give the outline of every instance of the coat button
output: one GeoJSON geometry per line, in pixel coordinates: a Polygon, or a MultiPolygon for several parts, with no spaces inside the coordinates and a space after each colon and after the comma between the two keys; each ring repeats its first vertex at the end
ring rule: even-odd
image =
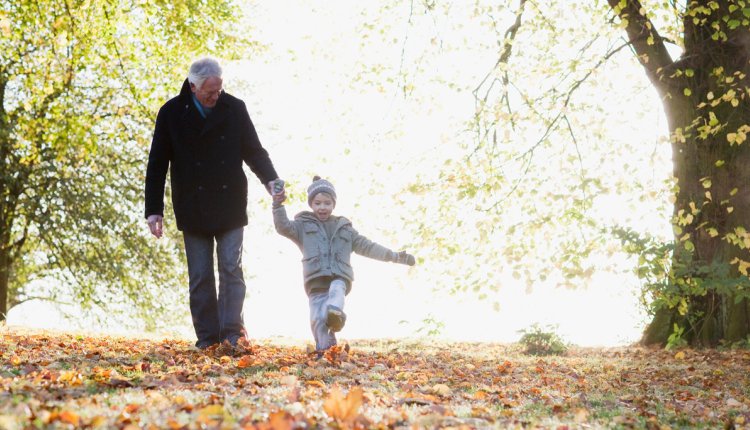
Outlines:
{"type": "Polygon", "coordinates": [[[221,163],[223,166],[225,164],[225,160],[222,160],[221,163]]]}
{"type": "Polygon", "coordinates": [[[222,189],[226,189],[229,187],[226,185],[222,185],[222,189]]]}
{"type": "Polygon", "coordinates": [[[196,162],[195,165],[199,167],[200,165],[201,167],[201,163],[200,162],[196,162]]]}
{"type": "Polygon", "coordinates": [[[202,191],[204,187],[203,186],[199,186],[198,189],[200,191],[202,191]]]}
{"type": "Polygon", "coordinates": [[[226,139],[225,138],[225,136],[223,135],[219,138],[222,140],[226,139]]]}

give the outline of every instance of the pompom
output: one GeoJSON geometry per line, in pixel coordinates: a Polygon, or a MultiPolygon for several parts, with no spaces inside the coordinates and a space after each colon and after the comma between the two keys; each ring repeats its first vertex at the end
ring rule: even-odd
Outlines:
{"type": "Polygon", "coordinates": [[[313,182],[316,181],[320,180],[321,178],[320,176],[316,175],[313,178],[313,182]]]}

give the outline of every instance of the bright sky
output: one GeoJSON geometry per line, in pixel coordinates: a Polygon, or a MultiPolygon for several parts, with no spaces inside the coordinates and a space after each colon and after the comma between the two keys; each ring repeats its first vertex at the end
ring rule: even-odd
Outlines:
{"type": "MultiPolygon", "coordinates": [[[[391,197],[413,178],[413,168],[429,152],[455,150],[451,143],[464,130],[474,108],[473,96],[430,86],[433,103],[427,106],[404,98],[393,81],[378,85],[350,84],[364,63],[377,62],[400,68],[401,45],[372,41],[372,49],[363,49],[355,35],[365,15],[358,2],[334,1],[310,6],[305,0],[264,2],[251,8],[254,36],[269,48],[251,59],[225,67],[225,89],[245,100],[262,141],[293,194],[303,193],[314,173],[329,178],[335,184],[339,198],[335,213],[351,218],[356,228],[372,240],[397,250],[411,239],[394,237],[385,232],[399,231],[403,208],[395,207],[391,197]]],[[[638,282],[632,274],[596,275],[588,290],[572,290],[541,285],[528,292],[524,285],[507,285],[489,300],[452,296],[419,279],[427,278],[418,264],[412,268],[355,257],[353,263],[357,279],[346,303],[347,324],[339,339],[413,337],[437,327],[431,320],[441,322],[439,338],[460,340],[517,341],[520,331],[535,323],[556,325],[563,338],[578,345],[620,345],[638,340],[646,319],[637,302],[638,282]]],[[[280,336],[311,340],[306,297],[301,284],[300,254],[296,246],[273,231],[269,201],[254,204],[265,197],[259,185],[251,190],[250,225],[246,232],[244,265],[248,291],[244,317],[251,337],[280,336]]],[[[627,127],[627,118],[612,125],[613,136],[655,142],[665,126],[654,94],[643,94],[638,128],[627,127]]],[[[9,311],[8,324],[75,329],[77,323],[61,320],[48,305],[29,303],[9,311]]],[[[486,65],[464,61],[457,65],[454,57],[441,66],[440,72],[480,76],[486,65]]],[[[395,24],[384,37],[405,37],[407,15],[395,24]]],[[[298,198],[287,205],[290,215],[307,208],[298,198]]],[[[174,331],[192,340],[192,327],[188,321],[174,331]]],[[[609,205],[617,217],[617,201],[609,205]]],[[[636,67],[623,73],[642,74],[636,67]]],[[[651,214],[656,224],[660,214],[651,214]]],[[[435,85],[425,78],[423,85],[435,85]]],[[[170,214],[165,222],[174,222],[170,214]]]]}

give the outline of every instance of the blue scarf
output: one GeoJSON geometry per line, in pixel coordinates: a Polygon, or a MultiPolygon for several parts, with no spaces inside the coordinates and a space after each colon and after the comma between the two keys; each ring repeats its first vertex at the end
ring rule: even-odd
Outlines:
{"type": "Polygon", "coordinates": [[[191,93],[192,98],[196,107],[201,115],[204,119],[211,113],[212,109],[213,108],[209,108],[202,106],[202,105],[197,98],[194,93],[191,93]]]}

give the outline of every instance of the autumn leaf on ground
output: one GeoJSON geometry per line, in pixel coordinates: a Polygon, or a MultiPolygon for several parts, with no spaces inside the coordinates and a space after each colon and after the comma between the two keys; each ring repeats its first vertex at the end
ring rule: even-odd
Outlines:
{"type": "Polygon", "coordinates": [[[249,355],[244,355],[238,360],[237,365],[238,368],[247,368],[252,366],[254,361],[253,357],[249,355]]]}
{"type": "Polygon", "coordinates": [[[352,423],[359,415],[359,409],[362,405],[363,401],[363,393],[361,389],[357,387],[352,389],[344,396],[339,387],[334,387],[324,402],[323,406],[324,410],[329,416],[342,423],[352,423]]]}

